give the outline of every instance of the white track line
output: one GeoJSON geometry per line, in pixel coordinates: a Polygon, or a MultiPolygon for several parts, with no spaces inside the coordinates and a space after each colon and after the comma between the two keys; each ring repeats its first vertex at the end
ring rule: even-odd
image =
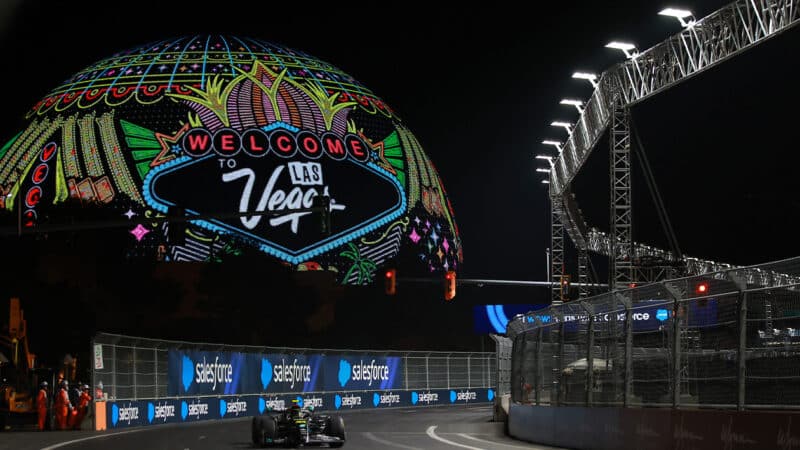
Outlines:
{"type": "Polygon", "coordinates": [[[526,446],[522,446],[500,442],[498,441],[494,441],[483,439],[478,438],[465,433],[459,433],[458,436],[468,439],[481,442],[488,443],[494,445],[500,445],[515,448],[527,449],[529,450],[539,448],[544,448],[542,447],[526,446]]]}
{"type": "Polygon", "coordinates": [[[393,447],[401,448],[409,450],[422,450],[422,449],[397,443],[380,438],[369,432],[365,432],[361,434],[368,439],[381,444],[393,447]]]}
{"type": "Polygon", "coordinates": [[[438,427],[435,425],[428,427],[426,432],[428,436],[434,439],[447,444],[458,447],[465,448],[473,450],[485,450],[483,449],[462,444],[448,440],[436,435],[435,430],[438,427]]]}
{"type": "Polygon", "coordinates": [[[90,440],[102,438],[114,437],[114,436],[145,431],[153,428],[144,428],[143,428],[113,433],[104,434],[100,434],[83,438],[72,440],[51,445],[52,446],[45,447],[39,450],[51,450],[63,447],[77,443],[90,440]]]}

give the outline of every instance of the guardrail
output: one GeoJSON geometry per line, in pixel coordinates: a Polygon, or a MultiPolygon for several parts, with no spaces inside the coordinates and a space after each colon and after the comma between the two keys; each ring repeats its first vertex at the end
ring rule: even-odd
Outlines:
{"type": "Polygon", "coordinates": [[[495,353],[441,352],[411,352],[372,350],[260,347],[159,340],[101,333],[92,341],[94,360],[92,376],[97,429],[113,428],[248,416],[282,409],[293,400],[324,410],[410,406],[425,406],[493,401],[497,382],[497,362],[495,353]]]}

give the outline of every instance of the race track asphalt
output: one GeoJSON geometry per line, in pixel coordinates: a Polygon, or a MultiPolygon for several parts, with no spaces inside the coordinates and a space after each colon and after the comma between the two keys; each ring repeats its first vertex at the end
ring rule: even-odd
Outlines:
{"type": "MultiPolygon", "coordinates": [[[[518,449],[552,449],[552,447],[541,446],[514,440],[504,435],[503,424],[491,421],[492,411],[490,406],[450,406],[412,409],[359,410],[342,412],[346,425],[347,441],[343,449],[430,449],[434,450],[481,449],[513,450],[518,449]]],[[[247,418],[136,428],[119,431],[94,432],[88,431],[60,432],[10,432],[0,433],[0,450],[56,449],[173,450],[196,450],[249,449],[253,447],[250,441],[250,430],[251,418],[247,418]]]]}

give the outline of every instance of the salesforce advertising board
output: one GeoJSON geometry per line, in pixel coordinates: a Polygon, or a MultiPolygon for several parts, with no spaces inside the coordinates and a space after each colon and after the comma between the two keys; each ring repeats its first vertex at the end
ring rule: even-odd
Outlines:
{"type": "Polygon", "coordinates": [[[373,355],[359,354],[357,355],[330,355],[326,357],[325,382],[326,390],[332,391],[345,390],[379,390],[402,389],[402,357],[377,357],[373,355]]]}
{"type": "Polygon", "coordinates": [[[402,358],[370,355],[319,355],[263,354],[231,352],[216,352],[170,349],[169,353],[168,372],[168,395],[173,396],[218,395],[238,395],[242,394],[366,390],[381,390],[402,389],[402,358]]]}
{"type": "Polygon", "coordinates": [[[270,411],[282,411],[295,400],[301,405],[325,411],[338,411],[369,408],[376,409],[395,407],[419,407],[463,404],[494,401],[495,393],[493,389],[476,388],[474,389],[406,390],[381,390],[360,392],[273,394],[209,397],[192,397],[171,399],[107,402],[106,417],[109,429],[177,423],[186,423],[207,420],[221,420],[265,414],[270,411]]]}

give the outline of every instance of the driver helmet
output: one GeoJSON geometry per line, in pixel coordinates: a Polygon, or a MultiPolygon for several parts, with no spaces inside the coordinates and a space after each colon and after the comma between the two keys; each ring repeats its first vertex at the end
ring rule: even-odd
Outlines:
{"type": "Polygon", "coordinates": [[[47,381],[42,381],[40,385],[42,388],[46,388],[48,385],[47,381]]]}

